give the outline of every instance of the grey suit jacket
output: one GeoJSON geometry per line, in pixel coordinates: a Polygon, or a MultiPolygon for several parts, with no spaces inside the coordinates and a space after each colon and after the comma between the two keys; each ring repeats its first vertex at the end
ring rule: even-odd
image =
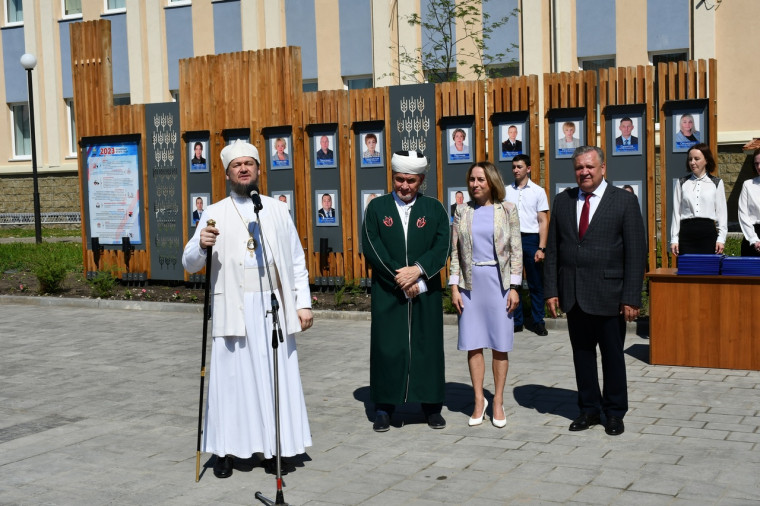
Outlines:
{"type": "Polygon", "coordinates": [[[572,188],[562,192],[555,197],[549,231],[544,269],[544,298],[559,297],[560,308],[566,313],[577,303],[584,312],[595,315],[612,316],[618,314],[620,304],[641,307],[641,292],[647,253],[643,221],[636,197],[632,194],[608,184],[582,240],[578,240],[577,211],[578,187],[572,188]]]}

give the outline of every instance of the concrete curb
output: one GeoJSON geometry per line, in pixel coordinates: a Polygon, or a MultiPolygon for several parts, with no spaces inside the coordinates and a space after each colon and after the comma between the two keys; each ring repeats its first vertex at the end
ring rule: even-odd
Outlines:
{"type": "MultiPolygon", "coordinates": [[[[203,304],[173,303],[163,302],[110,300],[81,298],[80,299],[48,296],[22,296],[0,295],[0,305],[13,304],[47,307],[55,306],[63,307],[99,309],[115,309],[120,310],[169,312],[195,314],[203,314],[203,304]]],[[[349,311],[313,310],[316,319],[325,320],[371,321],[371,313],[364,311],[349,311]]],[[[649,319],[642,319],[637,322],[631,322],[627,324],[627,333],[643,336],[649,336],[649,319]]],[[[567,331],[567,320],[563,318],[552,319],[548,318],[545,322],[546,328],[550,330],[567,331]]],[[[457,315],[445,314],[443,317],[445,325],[457,325],[457,315]]]]}

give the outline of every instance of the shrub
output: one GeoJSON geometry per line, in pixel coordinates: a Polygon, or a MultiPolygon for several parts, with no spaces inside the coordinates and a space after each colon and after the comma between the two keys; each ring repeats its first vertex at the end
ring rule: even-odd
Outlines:
{"type": "Polygon", "coordinates": [[[39,292],[52,294],[62,291],[63,284],[69,271],[65,265],[56,262],[52,259],[49,261],[40,263],[34,267],[33,271],[39,283],[39,292]]]}
{"type": "Polygon", "coordinates": [[[109,298],[113,296],[118,280],[117,276],[118,272],[118,269],[112,266],[106,266],[105,270],[98,271],[94,278],[88,282],[92,289],[92,296],[95,298],[109,298]]]}

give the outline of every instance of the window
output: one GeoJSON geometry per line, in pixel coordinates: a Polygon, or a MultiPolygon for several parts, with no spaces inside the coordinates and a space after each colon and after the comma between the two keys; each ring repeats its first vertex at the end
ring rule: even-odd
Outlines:
{"type": "Polygon", "coordinates": [[[22,0],[5,0],[6,25],[11,24],[18,24],[23,23],[23,13],[22,0]]]}
{"type": "Polygon", "coordinates": [[[179,90],[170,90],[170,92],[171,98],[173,102],[178,102],[179,100],[179,90]]]}
{"type": "Polygon", "coordinates": [[[302,91],[305,92],[314,92],[318,91],[318,84],[317,80],[304,80],[302,83],[302,91]]]}
{"type": "Polygon", "coordinates": [[[373,80],[371,76],[364,77],[358,77],[344,78],[344,87],[349,90],[356,89],[362,89],[373,88],[373,80]]]}
{"type": "Polygon", "coordinates": [[[81,17],[82,13],[81,0],[63,0],[63,13],[64,17],[81,17]]]}
{"type": "Polygon", "coordinates": [[[68,123],[68,136],[69,142],[68,146],[69,150],[69,156],[77,156],[77,141],[75,123],[75,117],[73,105],[73,99],[65,99],[67,113],[68,123]]]}
{"type": "Polygon", "coordinates": [[[129,94],[125,94],[123,95],[114,95],[114,101],[113,99],[114,106],[129,105],[131,104],[131,98],[129,94]]]}
{"type": "Polygon", "coordinates": [[[659,80],[658,63],[664,63],[686,61],[688,60],[687,52],[685,51],[662,53],[656,53],[650,54],[651,61],[655,68],[654,97],[655,102],[654,106],[655,116],[655,122],[659,122],[659,112],[660,108],[659,97],[659,80]]]}
{"type": "Polygon", "coordinates": [[[28,104],[9,104],[11,111],[11,119],[13,127],[12,131],[13,153],[13,158],[20,159],[31,159],[31,134],[29,113],[28,104]]]}
{"type": "Polygon", "coordinates": [[[118,11],[122,11],[126,10],[126,0],[105,0],[105,11],[107,12],[118,11]]]}
{"type": "Polygon", "coordinates": [[[189,5],[191,2],[191,0],[168,0],[168,5],[170,6],[185,5],[189,5]]]}
{"type": "Polygon", "coordinates": [[[457,73],[454,71],[450,71],[448,72],[442,69],[438,70],[425,70],[425,83],[437,83],[448,82],[457,73]]]}
{"type": "MultiPolygon", "coordinates": [[[[608,68],[615,67],[615,58],[611,57],[601,58],[597,57],[592,59],[583,59],[578,61],[583,71],[590,70],[596,71],[597,77],[597,84],[600,82],[599,77],[599,70],[608,68]]],[[[596,95],[596,112],[597,132],[600,127],[600,117],[601,113],[600,104],[600,97],[598,92],[596,95]]]]}
{"type": "Polygon", "coordinates": [[[490,78],[508,77],[519,76],[519,62],[511,62],[511,63],[495,65],[488,65],[486,68],[487,77],[490,78]]]}

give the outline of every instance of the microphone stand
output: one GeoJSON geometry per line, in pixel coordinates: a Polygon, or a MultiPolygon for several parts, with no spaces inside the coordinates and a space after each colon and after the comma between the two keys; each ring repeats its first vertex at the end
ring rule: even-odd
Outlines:
{"type": "Polygon", "coordinates": [[[280,426],[279,393],[278,352],[279,343],[284,342],[278,314],[279,303],[276,297],[269,266],[263,233],[259,216],[259,212],[263,207],[258,192],[252,193],[251,197],[254,204],[254,209],[260,232],[262,253],[271,293],[271,309],[268,313],[272,313],[272,339],[271,344],[273,351],[274,399],[275,423],[276,449],[276,499],[273,501],[257,491],[254,496],[266,505],[286,505],[282,488],[280,426]]]}

